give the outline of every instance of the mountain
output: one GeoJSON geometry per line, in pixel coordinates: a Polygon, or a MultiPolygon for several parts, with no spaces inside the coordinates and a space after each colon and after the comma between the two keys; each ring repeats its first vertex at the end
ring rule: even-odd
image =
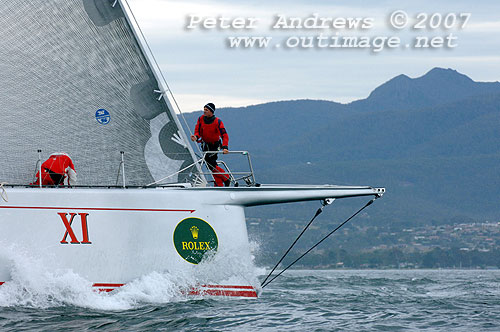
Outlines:
{"type": "Polygon", "coordinates": [[[424,75],[420,77],[412,79],[405,75],[400,75],[377,87],[366,99],[353,102],[349,105],[355,109],[368,110],[404,110],[429,107],[458,101],[468,97],[484,94],[497,93],[500,89],[500,83],[496,82],[488,83],[476,82],[465,75],[459,73],[455,70],[439,68],[434,68],[424,75]]]}
{"type": "MultiPolygon", "coordinates": [[[[401,74],[376,88],[366,99],[346,104],[314,100],[301,100],[277,102],[238,108],[217,109],[216,115],[222,118],[229,133],[231,150],[250,150],[257,179],[261,183],[349,184],[383,186],[387,188],[386,196],[367,210],[367,221],[374,223],[414,224],[448,220],[456,216],[464,216],[476,219],[500,220],[500,128],[500,83],[476,82],[452,69],[434,68],[423,76],[413,79],[401,74]]],[[[249,216],[307,218],[316,202],[309,205],[265,207],[249,211],[249,216]]],[[[355,200],[338,203],[338,216],[349,213],[361,202],[355,200]]],[[[199,112],[186,115],[186,119],[193,127],[199,112]]],[[[244,163],[234,163],[231,167],[242,167],[244,163]]]]}

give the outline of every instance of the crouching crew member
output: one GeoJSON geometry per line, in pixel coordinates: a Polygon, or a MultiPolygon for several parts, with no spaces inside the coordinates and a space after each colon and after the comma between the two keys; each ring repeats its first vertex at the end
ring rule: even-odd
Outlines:
{"type": "MultiPolygon", "coordinates": [[[[209,103],[204,106],[204,114],[198,118],[195,130],[194,135],[191,135],[191,140],[202,143],[202,151],[218,151],[221,147],[224,154],[228,154],[228,135],[226,130],[222,121],[214,115],[215,110],[215,106],[213,103],[209,103]]],[[[220,187],[224,185],[229,187],[230,183],[230,176],[221,168],[217,166],[218,153],[205,154],[205,160],[209,168],[212,172],[215,182],[215,186],[220,187]]]]}
{"type": "MultiPolygon", "coordinates": [[[[67,154],[63,153],[53,153],[41,166],[42,178],[41,176],[42,185],[56,186],[63,185],[76,185],[77,181],[77,176],[73,162],[67,154]]],[[[36,177],[36,181],[30,185],[38,185],[40,180],[40,175],[38,171],[36,177]]]]}

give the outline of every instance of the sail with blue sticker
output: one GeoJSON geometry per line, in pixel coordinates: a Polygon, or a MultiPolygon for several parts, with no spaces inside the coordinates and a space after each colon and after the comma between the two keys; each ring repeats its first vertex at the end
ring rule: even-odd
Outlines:
{"type": "Polygon", "coordinates": [[[200,176],[199,166],[194,164],[195,156],[186,136],[166,95],[166,89],[128,18],[124,4],[117,0],[54,0],[48,1],[26,0],[2,0],[0,4],[0,124],[0,181],[12,184],[32,183],[38,157],[37,150],[42,150],[42,159],[54,152],[63,151],[73,159],[78,176],[78,185],[116,185],[123,150],[127,185],[145,185],[168,177],[164,183],[193,182],[200,176]]]}
{"type": "Polygon", "coordinates": [[[96,119],[100,124],[105,125],[109,123],[111,118],[109,113],[107,110],[103,109],[100,109],[96,111],[96,119]]]}

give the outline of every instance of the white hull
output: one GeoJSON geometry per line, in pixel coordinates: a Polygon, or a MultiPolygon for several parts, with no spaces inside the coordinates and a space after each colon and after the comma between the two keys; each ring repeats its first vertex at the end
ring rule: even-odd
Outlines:
{"type": "MultiPolygon", "coordinates": [[[[148,189],[90,188],[29,188],[7,187],[8,203],[0,199],[0,247],[9,249],[0,254],[0,282],[11,281],[12,261],[5,253],[12,250],[26,253],[42,261],[43,266],[51,270],[64,269],[71,270],[94,284],[96,288],[108,291],[154,271],[194,276],[193,280],[201,287],[187,291],[192,294],[224,295],[256,297],[257,280],[248,267],[252,263],[244,213],[244,206],[333,197],[376,195],[376,189],[366,187],[353,189],[332,187],[298,188],[293,189],[280,187],[266,188],[154,188],[148,189]],[[216,235],[217,243],[216,250],[205,256],[199,264],[185,254],[191,249],[202,251],[215,244],[197,241],[191,231],[184,229],[182,245],[187,252],[176,250],[175,237],[176,227],[185,219],[201,223],[198,228],[208,223],[216,235]],[[206,276],[202,276],[206,263],[224,266],[224,271],[206,276]]],[[[204,236],[205,230],[201,228],[199,241],[204,236]]]]}

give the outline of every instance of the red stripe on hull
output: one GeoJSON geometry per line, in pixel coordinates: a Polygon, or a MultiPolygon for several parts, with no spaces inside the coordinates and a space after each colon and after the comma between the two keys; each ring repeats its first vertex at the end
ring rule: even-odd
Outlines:
{"type": "Polygon", "coordinates": [[[107,289],[101,288],[100,288],[96,291],[101,292],[110,292],[114,290],[116,289],[109,289],[105,288],[107,289]]]}
{"type": "MultiPolygon", "coordinates": [[[[192,289],[186,294],[191,295],[205,296],[203,295],[216,296],[245,297],[250,298],[257,298],[258,296],[256,291],[254,287],[250,286],[241,286],[219,285],[203,285],[199,287],[208,289],[192,289]],[[249,289],[247,290],[238,290],[240,289],[249,289]]],[[[92,287],[97,287],[96,291],[101,292],[110,292],[116,289],[125,285],[120,283],[94,283],[92,287]]],[[[0,282],[0,285],[2,285],[6,282],[0,282]]]]}
{"type": "Polygon", "coordinates": [[[254,290],[254,287],[252,286],[239,286],[221,285],[202,285],[199,287],[210,288],[224,288],[241,289],[250,289],[254,290]]]}
{"type": "Polygon", "coordinates": [[[31,209],[54,210],[77,210],[100,211],[121,211],[144,212],[188,212],[192,213],[197,210],[174,209],[141,209],[119,208],[84,208],[62,207],[43,207],[21,206],[0,206],[0,208],[7,209],[31,209]]]}
{"type": "Polygon", "coordinates": [[[125,285],[126,284],[116,283],[95,283],[94,282],[93,287],[120,287],[125,285]]]}
{"type": "Polygon", "coordinates": [[[191,290],[188,295],[200,295],[221,296],[242,297],[257,298],[257,294],[256,291],[239,291],[235,290],[215,289],[209,289],[205,290],[191,290]]]}

